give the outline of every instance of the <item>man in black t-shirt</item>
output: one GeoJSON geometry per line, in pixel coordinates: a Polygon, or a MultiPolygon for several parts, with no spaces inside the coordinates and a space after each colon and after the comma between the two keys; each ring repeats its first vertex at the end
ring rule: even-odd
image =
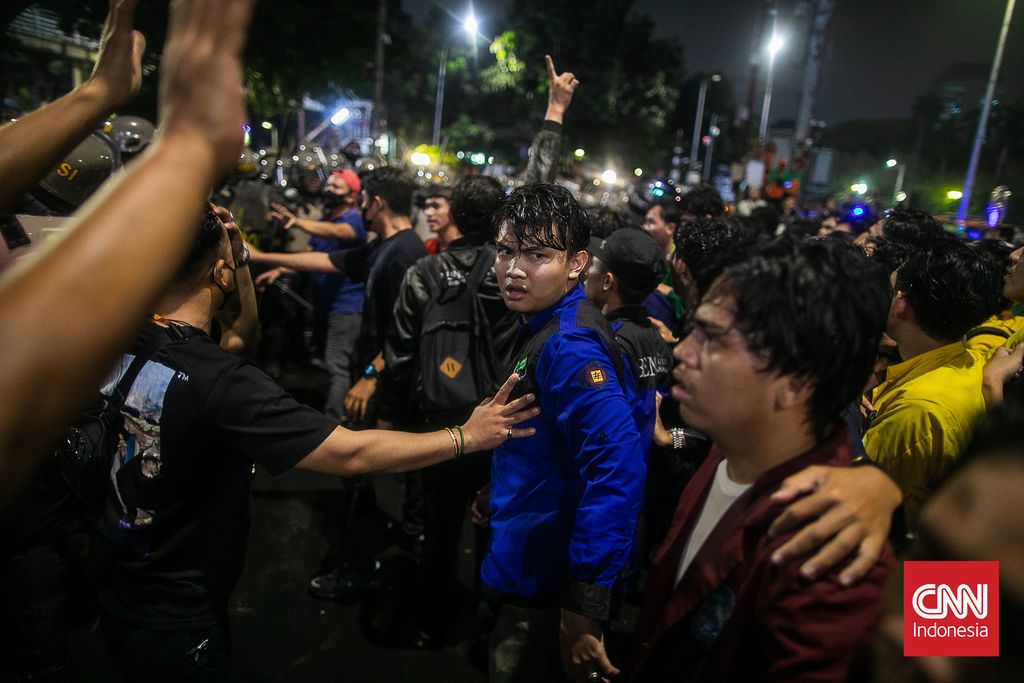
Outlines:
{"type": "MultiPolygon", "coordinates": [[[[103,630],[115,665],[129,680],[224,680],[227,666],[227,599],[241,574],[249,524],[248,497],[255,463],[275,474],[297,467],[348,476],[363,473],[414,469],[455,457],[460,452],[493,448],[510,436],[526,436],[533,431],[513,429],[513,425],[535,413],[517,400],[504,405],[514,382],[507,382],[491,404],[479,408],[460,431],[443,430],[427,434],[371,431],[351,432],[293,399],[260,370],[222,349],[211,336],[216,312],[229,309],[250,283],[242,241],[230,243],[221,222],[209,212],[203,219],[188,260],[131,353],[121,359],[102,390],[109,396],[138,355],[148,359],[124,399],[124,424],[110,472],[108,500],[100,532],[110,551],[111,565],[100,598],[103,630]]],[[[231,330],[230,319],[220,324],[231,330]]]]}
{"type": "MultiPolygon", "coordinates": [[[[268,254],[253,250],[253,259],[258,262],[286,266],[298,271],[343,273],[353,280],[365,283],[365,302],[360,333],[354,356],[357,362],[354,374],[358,379],[345,395],[344,412],[354,426],[373,425],[374,412],[371,405],[384,364],[383,352],[385,335],[406,271],[418,260],[427,255],[425,247],[413,230],[409,216],[412,206],[414,183],[409,175],[390,166],[367,173],[362,180],[360,207],[364,225],[378,237],[363,248],[337,251],[330,253],[268,254]]],[[[372,482],[365,478],[346,481],[344,510],[346,517],[340,521],[342,567],[336,567],[327,573],[310,580],[310,592],[315,598],[333,599],[347,596],[358,590],[371,568],[374,542],[369,524],[362,517],[365,510],[373,508],[374,492],[372,482]]],[[[415,536],[419,533],[416,475],[410,475],[407,486],[409,502],[405,507],[408,535],[415,536]]]]}

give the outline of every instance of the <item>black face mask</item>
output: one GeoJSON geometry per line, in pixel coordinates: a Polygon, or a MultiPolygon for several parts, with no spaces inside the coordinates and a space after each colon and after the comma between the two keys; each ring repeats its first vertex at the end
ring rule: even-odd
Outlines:
{"type": "Polygon", "coordinates": [[[350,193],[341,194],[329,191],[323,191],[323,205],[326,210],[333,210],[346,203],[350,195],[350,193]]]}

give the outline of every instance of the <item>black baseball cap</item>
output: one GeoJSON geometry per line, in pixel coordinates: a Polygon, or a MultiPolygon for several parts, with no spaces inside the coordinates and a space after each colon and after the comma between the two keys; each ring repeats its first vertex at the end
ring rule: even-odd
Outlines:
{"type": "Polygon", "coordinates": [[[653,238],[644,231],[631,229],[618,229],[605,239],[592,238],[588,248],[589,253],[601,260],[605,267],[627,286],[634,290],[646,293],[653,291],[665,278],[668,272],[668,265],[664,258],[660,248],[653,238]]]}

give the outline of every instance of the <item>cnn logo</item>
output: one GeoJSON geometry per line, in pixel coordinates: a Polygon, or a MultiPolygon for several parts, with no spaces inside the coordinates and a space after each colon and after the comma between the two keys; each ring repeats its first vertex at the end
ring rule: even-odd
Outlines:
{"type": "Polygon", "coordinates": [[[929,583],[922,585],[914,591],[912,599],[913,608],[917,615],[925,619],[939,620],[946,619],[950,611],[958,619],[965,619],[970,611],[976,619],[985,619],[988,615],[988,584],[976,584],[973,592],[967,585],[959,584],[955,592],[948,584],[935,584],[929,583]]]}
{"type": "Polygon", "coordinates": [[[904,655],[909,656],[998,656],[999,625],[998,620],[998,563],[981,561],[921,562],[904,562],[904,655]]]}

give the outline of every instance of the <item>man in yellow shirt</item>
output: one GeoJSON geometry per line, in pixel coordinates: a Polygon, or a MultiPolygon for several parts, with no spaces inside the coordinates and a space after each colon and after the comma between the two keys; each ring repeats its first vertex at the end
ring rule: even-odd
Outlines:
{"type": "Polygon", "coordinates": [[[967,349],[962,340],[966,332],[984,320],[998,305],[998,286],[993,284],[993,274],[981,255],[957,240],[943,239],[915,252],[892,276],[894,295],[885,332],[896,341],[902,362],[888,368],[885,379],[871,394],[876,413],[863,438],[867,454],[891,473],[904,492],[908,520],[913,528],[919,506],[940,475],[963,451],[975,421],[985,412],[981,389],[984,355],[967,349]]]}
{"type": "MultiPolygon", "coordinates": [[[[1024,329],[1024,316],[1014,314],[1015,301],[1020,302],[1021,298],[1014,299],[1006,294],[1006,285],[1003,277],[1012,269],[1014,248],[1011,244],[996,239],[986,239],[971,243],[971,247],[986,256],[999,279],[998,285],[1003,295],[997,312],[966,334],[966,344],[969,349],[980,352],[984,357],[991,357],[997,348],[1004,346],[1009,338],[1024,329]]],[[[1024,298],[1024,292],[1018,292],[1016,296],[1024,298]]]]}

